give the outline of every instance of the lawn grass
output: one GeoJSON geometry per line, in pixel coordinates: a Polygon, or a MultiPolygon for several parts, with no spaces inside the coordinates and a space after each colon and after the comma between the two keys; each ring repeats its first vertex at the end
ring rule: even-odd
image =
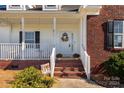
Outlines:
{"type": "Polygon", "coordinates": [[[0,88],[11,88],[11,86],[10,82],[14,80],[14,76],[15,76],[17,72],[20,72],[17,70],[0,70],[0,88]]]}

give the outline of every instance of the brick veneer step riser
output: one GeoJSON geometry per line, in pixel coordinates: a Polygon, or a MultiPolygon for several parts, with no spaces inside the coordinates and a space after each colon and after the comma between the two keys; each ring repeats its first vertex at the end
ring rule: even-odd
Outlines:
{"type": "Polygon", "coordinates": [[[62,61],[64,60],[60,61],[60,59],[58,63],[58,60],[56,63],[56,67],[65,67],[63,66],[70,67],[77,67],[82,66],[82,64],[80,60],[78,61],[77,59],[76,62],[71,60],[66,60],[62,61]]]}
{"type": "Polygon", "coordinates": [[[64,71],[62,70],[67,71],[69,70],[74,71],[83,71],[85,70],[81,67],[55,67],[55,71],[64,71]]]}
{"type": "Polygon", "coordinates": [[[57,77],[66,78],[81,78],[85,77],[85,73],[84,72],[83,66],[80,60],[57,60],[56,62],[54,75],[57,77]]]}

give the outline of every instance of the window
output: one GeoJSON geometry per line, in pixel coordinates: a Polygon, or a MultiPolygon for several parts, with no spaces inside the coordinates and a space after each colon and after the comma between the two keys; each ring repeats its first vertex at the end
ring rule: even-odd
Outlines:
{"type": "MultiPolygon", "coordinates": [[[[37,48],[40,48],[40,31],[36,31],[32,32],[25,32],[24,36],[25,34],[25,43],[33,44],[32,45],[32,46],[29,47],[32,48],[30,47],[35,48],[33,47],[37,48]],[[37,45],[34,46],[35,43],[37,45]]],[[[22,43],[23,36],[23,32],[21,31],[20,30],[19,37],[19,42],[22,43]]],[[[26,46],[27,49],[29,46],[26,46]]]]}
{"type": "Polygon", "coordinates": [[[0,5],[0,10],[6,10],[6,5],[0,5]]]}
{"type": "Polygon", "coordinates": [[[45,8],[48,9],[56,9],[57,8],[56,5],[45,5],[45,8]]]}
{"type": "Polygon", "coordinates": [[[25,6],[23,5],[7,5],[7,10],[25,10],[25,6]]]}
{"type": "Polygon", "coordinates": [[[122,47],[122,46],[123,32],[124,32],[123,29],[123,21],[114,21],[114,47],[122,47]]]}
{"type": "Polygon", "coordinates": [[[122,35],[114,35],[114,47],[122,47],[122,35]]]}
{"type": "Polygon", "coordinates": [[[35,33],[33,32],[25,32],[25,43],[35,43],[35,33]]]}
{"type": "Polygon", "coordinates": [[[16,9],[20,9],[22,7],[19,5],[9,5],[9,8],[16,9]]]}
{"type": "Polygon", "coordinates": [[[109,21],[108,24],[107,38],[107,43],[109,44],[106,44],[110,47],[117,48],[124,48],[124,26],[123,28],[124,24],[124,21],[116,20],[112,21],[109,21]]]}
{"type": "MultiPolygon", "coordinates": [[[[25,43],[40,43],[40,31],[35,31],[33,32],[25,32],[25,43]]],[[[22,43],[23,36],[23,32],[21,31],[20,30],[19,37],[19,42],[22,43]]]]}
{"type": "Polygon", "coordinates": [[[60,6],[58,5],[43,5],[43,10],[60,10],[60,6]]]}

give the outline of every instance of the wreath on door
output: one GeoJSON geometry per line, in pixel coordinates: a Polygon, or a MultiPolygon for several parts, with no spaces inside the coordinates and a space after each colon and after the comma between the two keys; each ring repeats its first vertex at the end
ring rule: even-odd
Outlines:
{"type": "Polygon", "coordinates": [[[67,33],[63,33],[61,39],[63,42],[67,42],[69,38],[68,39],[68,34],[67,33]]]}

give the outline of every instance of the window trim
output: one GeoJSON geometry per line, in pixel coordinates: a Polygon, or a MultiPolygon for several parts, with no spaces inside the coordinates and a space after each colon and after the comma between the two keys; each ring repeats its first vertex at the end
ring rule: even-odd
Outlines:
{"type": "Polygon", "coordinates": [[[45,8],[48,9],[56,9],[58,7],[55,5],[51,5],[51,8],[50,5],[45,5],[45,8]],[[52,6],[53,6],[53,7],[52,8],[52,6]]]}
{"type": "Polygon", "coordinates": [[[59,5],[54,5],[57,7],[54,8],[50,7],[52,8],[49,7],[48,9],[48,5],[43,5],[43,10],[60,10],[61,8],[61,6],[59,5]]]}
{"type": "MultiPolygon", "coordinates": [[[[116,34],[117,35],[121,35],[122,37],[122,47],[115,47],[115,44],[112,46],[116,49],[124,48],[124,20],[113,20],[113,22],[116,21],[122,21],[123,23],[123,29],[122,33],[116,33],[113,31],[114,32],[113,35],[114,33],[113,38],[114,38],[116,34]]],[[[113,29],[114,31],[114,27],[113,25],[113,29]]],[[[116,39],[114,39],[114,40],[115,40],[116,39]]],[[[113,42],[114,42],[114,41],[113,40],[113,42]]]]}
{"type": "Polygon", "coordinates": [[[7,5],[7,10],[25,10],[25,9],[24,5],[17,5],[21,7],[13,7],[13,5],[7,5]]]}

